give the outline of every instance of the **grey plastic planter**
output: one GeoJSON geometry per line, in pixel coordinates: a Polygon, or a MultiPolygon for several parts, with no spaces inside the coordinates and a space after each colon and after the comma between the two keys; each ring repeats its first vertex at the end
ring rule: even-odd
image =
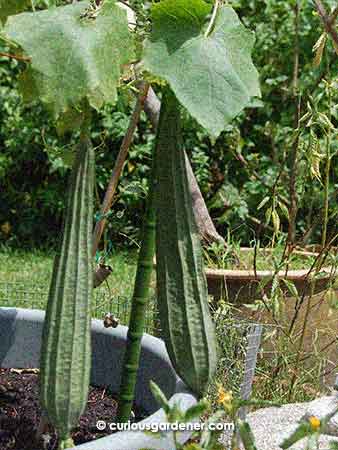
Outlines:
{"type": "MultiPolygon", "coordinates": [[[[158,410],[158,406],[151,393],[149,387],[150,380],[155,381],[170,399],[170,403],[179,402],[180,408],[184,411],[197,402],[196,398],[186,387],[176,374],[170,363],[163,341],[149,335],[145,335],[142,340],[142,355],[136,391],[136,403],[151,415],[139,424],[166,422],[163,410],[158,410]]],[[[44,319],[44,311],[10,308],[0,308],[0,367],[5,368],[37,368],[39,363],[42,327],[44,319]]],[[[91,383],[98,386],[109,386],[114,393],[118,392],[120,383],[121,369],[126,342],[127,328],[121,326],[116,329],[105,329],[100,321],[92,320],[92,351],[93,349],[91,383]]],[[[170,431],[162,438],[153,437],[140,431],[124,431],[76,447],[77,450],[133,450],[146,449],[169,450],[175,449],[170,431]]],[[[180,434],[180,443],[186,442],[192,433],[185,432],[180,434]]]]}

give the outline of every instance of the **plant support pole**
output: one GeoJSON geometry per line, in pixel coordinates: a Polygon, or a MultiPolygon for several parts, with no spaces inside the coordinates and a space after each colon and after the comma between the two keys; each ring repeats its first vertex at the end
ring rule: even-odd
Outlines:
{"type": "Polygon", "coordinates": [[[139,93],[136,105],[133,112],[126,135],[125,135],[117,158],[114,167],[105,195],[100,211],[101,219],[97,222],[94,230],[92,254],[95,256],[103,232],[107,222],[107,220],[105,216],[111,207],[119,179],[121,175],[126,158],[142,111],[144,103],[146,99],[149,87],[148,83],[142,82],[139,87],[139,93]]]}
{"type": "Polygon", "coordinates": [[[127,422],[130,418],[133,402],[141,349],[141,341],[144,329],[146,308],[148,303],[149,295],[149,290],[153,268],[153,259],[155,251],[155,220],[154,197],[155,184],[154,180],[155,172],[153,169],[146,213],[143,230],[142,242],[139,254],[136,276],[135,280],[130,319],[127,337],[127,344],[122,374],[117,417],[117,423],[127,422]]]}

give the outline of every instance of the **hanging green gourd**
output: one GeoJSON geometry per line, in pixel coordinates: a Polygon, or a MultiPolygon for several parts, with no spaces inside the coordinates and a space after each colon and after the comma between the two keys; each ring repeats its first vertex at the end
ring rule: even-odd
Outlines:
{"type": "Polygon", "coordinates": [[[203,266],[203,256],[200,238],[194,216],[186,169],[186,162],[182,143],[179,102],[168,88],[163,95],[155,155],[155,164],[157,173],[156,208],[156,249],[158,304],[162,329],[168,352],[174,368],[187,385],[197,394],[202,395],[208,382],[214,373],[216,362],[216,344],[214,328],[208,305],[208,291],[203,266]]]}
{"type": "Polygon", "coordinates": [[[93,148],[87,133],[83,132],[77,147],[76,158],[73,166],[69,188],[64,228],[60,253],[55,259],[42,338],[41,366],[41,402],[47,413],[49,420],[57,429],[59,437],[59,449],[67,448],[74,445],[70,437],[70,430],[76,426],[86,404],[89,384],[91,358],[90,345],[90,302],[93,288],[92,261],[93,191],[95,161],[93,148]]]}

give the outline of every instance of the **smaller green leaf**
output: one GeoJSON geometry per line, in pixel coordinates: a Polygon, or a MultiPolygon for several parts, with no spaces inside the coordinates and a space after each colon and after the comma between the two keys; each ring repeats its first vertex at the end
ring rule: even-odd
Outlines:
{"type": "MultiPolygon", "coordinates": [[[[156,439],[160,439],[164,437],[165,437],[164,432],[156,432],[148,430],[145,430],[144,433],[145,435],[156,439]]],[[[143,449],[146,450],[155,450],[153,449],[143,449]]]]}
{"type": "Polygon", "coordinates": [[[5,23],[7,19],[9,16],[18,14],[26,10],[31,4],[31,0],[0,0],[0,25],[5,23]]]}
{"type": "Polygon", "coordinates": [[[315,67],[318,67],[320,64],[322,60],[323,53],[324,51],[327,38],[327,33],[325,32],[321,34],[321,35],[313,47],[313,52],[315,52],[314,63],[315,67]]]}
{"type": "Polygon", "coordinates": [[[80,128],[82,124],[84,119],[84,115],[80,109],[76,109],[72,107],[62,115],[57,122],[57,132],[60,137],[64,136],[68,131],[73,131],[80,128]]]}
{"type": "Polygon", "coordinates": [[[264,103],[260,98],[254,97],[250,99],[248,104],[247,107],[250,108],[260,108],[264,107],[264,103]]]}
{"type": "Polygon", "coordinates": [[[313,273],[311,277],[312,280],[319,280],[324,278],[327,277],[328,274],[327,271],[323,270],[320,271],[316,273],[313,273]]]}
{"type": "Polygon", "coordinates": [[[334,130],[335,128],[331,121],[329,119],[326,114],[319,112],[318,115],[318,119],[319,123],[321,123],[323,127],[328,129],[329,130],[334,130]]]}
{"type": "Polygon", "coordinates": [[[308,120],[311,116],[311,112],[309,111],[307,112],[300,118],[299,123],[300,124],[308,120]]]}
{"type": "Polygon", "coordinates": [[[195,443],[190,443],[188,444],[182,448],[185,450],[204,450],[199,444],[195,443]]]}
{"type": "Polygon", "coordinates": [[[186,412],[184,418],[184,420],[188,422],[189,421],[195,418],[199,417],[207,411],[209,405],[207,401],[203,400],[197,404],[189,408],[186,412]]]}
{"type": "Polygon", "coordinates": [[[311,431],[311,426],[309,422],[302,422],[293,433],[280,444],[280,447],[284,450],[288,449],[292,446],[297,442],[305,437],[306,437],[313,433],[312,429],[311,431]]]}
{"type": "Polygon", "coordinates": [[[289,219],[289,211],[287,207],[283,202],[279,201],[278,200],[278,205],[283,215],[288,219],[289,219]]]}
{"type": "Polygon", "coordinates": [[[277,234],[279,232],[280,228],[280,219],[278,214],[276,210],[277,209],[274,209],[271,214],[272,218],[273,226],[274,228],[274,232],[277,234]]]}
{"type": "Polygon", "coordinates": [[[156,383],[152,381],[150,381],[150,389],[156,400],[163,409],[168,416],[170,412],[170,407],[167,399],[165,395],[156,383]]]}
{"type": "Polygon", "coordinates": [[[208,425],[209,424],[213,423],[217,423],[223,420],[226,413],[222,410],[220,410],[215,413],[207,420],[206,425],[202,432],[201,437],[200,444],[204,450],[204,448],[209,449],[213,449],[216,444],[218,440],[218,436],[222,433],[221,432],[217,431],[210,431],[208,425]]]}
{"type": "Polygon", "coordinates": [[[58,448],[60,449],[58,450],[65,450],[71,448],[73,448],[75,446],[74,442],[72,438],[68,438],[66,439],[61,441],[58,448]]]}
{"type": "Polygon", "coordinates": [[[278,289],[279,287],[279,279],[277,275],[275,275],[272,277],[272,281],[271,292],[273,296],[274,294],[278,289]]]}
{"type": "Polygon", "coordinates": [[[285,279],[282,279],[283,282],[287,288],[289,292],[293,297],[298,298],[299,296],[298,290],[297,289],[294,283],[289,280],[285,279]]]}
{"type": "Polygon", "coordinates": [[[266,287],[268,283],[272,281],[272,277],[263,277],[259,283],[257,287],[257,288],[256,292],[259,293],[266,287]]]}
{"type": "Polygon", "coordinates": [[[30,103],[34,101],[39,95],[39,90],[37,86],[36,81],[33,76],[31,72],[28,70],[26,70],[19,75],[18,79],[20,91],[23,98],[24,102],[30,103]]]}
{"type": "Polygon", "coordinates": [[[169,413],[167,414],[168,420],[171,423],[179,422],[183,422],[184,418],[184,414],[179,407],[179,405],[178,404],[174,404],[170,409],[169,413]]]}
{"type": "Polygon", "coordinates": [[[52,173],[54,167],[60,165],[58,164],[60,160],[62,161],[62,165],[67,168],[71,168],[74,162],[75,157],[75,153],[73,148],[62,148],[50,146],[46,146],[45,150],[52,165],[51,172],[52,173]]]}
{"type": "Polygon", "coordinates": [[[272,211],[272,207],[270,207],[266,210],[265,214],[265,218],[267,226],[270,223],[271,219],[272,211]]]}
{"type": "Polygon", "coordinates": [[[238,407],[247,406],[261,407],[259,408],[266,407],[281,407],[282,405],[280,402],[274,401],[263,400],[257,399],[243,400],[239,399],[238,402],[238,407]]]}
{"type": "Polygon", "coordinates": [[[245,450],[257,450],[257,448],[255,444],[255,439],[250,426],[247,422],[242,422],[244,421],[240,420],[238,422],[238,431],[242,441],[245,450]]]}
{"type": "Polygon", "coordinates": [[[260,203],[257,208],[257,210],[258,210],[262,209],[265,205],[270,199],[270,196],[266,196],[260,203]]]}

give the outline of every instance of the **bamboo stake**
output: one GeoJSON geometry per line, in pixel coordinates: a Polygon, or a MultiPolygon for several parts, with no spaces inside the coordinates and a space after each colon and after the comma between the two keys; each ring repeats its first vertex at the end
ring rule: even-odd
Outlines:
{"type": "Polygon", "coordinates": [[[125,163],[132,140],[142,112],[149,88],[149,84],[141,81],[139,88],[139,93],[135,107],[129,123],[129,126],[126,135],[125,135],[117,158],[114,167],[100,211],[101,218],[96,224],[94,231],[92,253],[95,256],[103,232],[107,222],[105,215],[107,214],[111,207],[118,183],[120,177],[125,163]]]}

